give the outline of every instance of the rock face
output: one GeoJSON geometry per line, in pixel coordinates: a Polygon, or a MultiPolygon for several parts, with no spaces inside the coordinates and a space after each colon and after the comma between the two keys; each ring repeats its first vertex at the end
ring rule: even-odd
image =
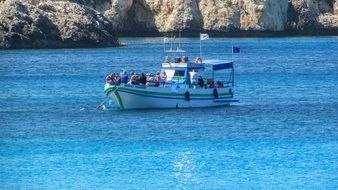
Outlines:
{"type": "Polygon", "coordinates": [[[273,33],[284,34],[284,32],[295,32],[299,34],[323,34],[327,33],[338,34],[338,0],[4,0],[0,0],[0,48],[30,48],[61,47],[102,47],[119,45],[115,33],[136,35],[146,33],[150,34],[180,30],[198,33],[202,31],[216,32],[227,35],[243,32],[245,36],[251,32],[255,34],[264,33],[273,33]]]}
{"type": "Polygon", "coordinates": [[[270,0],[264,1],[242,1],[240,5],[241,13],[241,30],[254,30],[283,31],[287,20],[287,10],[288,4],[287,0],[280,0],[276,1],[270,0]]]}
{"type": "Polygon", "coordinates": [[[337,18],[338,14],[337,9],[338,1],[332,0],[293,0],[289,2],[288,17],[287,29],[298,30],[302,31],[305,30],[309,31],[313,30],[332,29],[338,29],[338,22],[337,18]]]}
{"type": "Polygon", "coordinates": [[[226,32],[230,34],[239,31],[270,32],[297,31],[300,33],[308,31],[318,32],[316,31],[337,30],[336,18],[338,14],[338,0],[238,0],[124,0],[111,0],[111,6],[106,6],[104,13],[119,32],[127,32],[136,31],[133,33],[152,32],[165,32],[178,30],[193,31],[209,31],[226,32]]]}
{"type": "Polygon", "coordinates": [[[114,34],[112,25],[102,14],[94,10],[76,3],[59,1],[36,1],[38,0],[23,1],[7,0],[0,8],[0,48],[51,48],[74,47],[98,47],[115,46],[119,44],[114,34]]]}
{"type": "MultiPolygon", "coordinates": [[[[129,30],[138,31],[142,30],[147,31],[156,31],[163,32],[179,30],[198,31],[205,30],[220,31],[243,30],[266,31],[283,31],[287,20],[287,16],[288,0],[282,0],[277,1],[269,0],[262,1],[244,0],[185,0],[134,0],[131,6],[122,6],[126,9],[119,9],[129,13],[124,20],[131,24],[129,28],[122,28],[122,30],[129,30]]],[[[113,4],[121,1],[113,0],[113,4]]],[[[117,15],[121,15],[124,13],[120,13],[117,15]]]]}

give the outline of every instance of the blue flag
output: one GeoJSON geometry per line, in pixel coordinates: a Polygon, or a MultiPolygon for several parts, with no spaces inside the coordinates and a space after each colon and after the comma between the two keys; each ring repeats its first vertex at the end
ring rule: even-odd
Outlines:
{"type": "Polygon", "coordinates": [[[233,47],[233,53],[240,53],[240,47],[233,47]]]}

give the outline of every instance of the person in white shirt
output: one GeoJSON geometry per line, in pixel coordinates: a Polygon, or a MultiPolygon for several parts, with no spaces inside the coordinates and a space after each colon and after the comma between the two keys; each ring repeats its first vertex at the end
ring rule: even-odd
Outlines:
{"type": "Polygon", "coordinates": [[[193,71],[189,72],[190,76],[190,79],[191,85],[195,87],[198,83],[198,71],[196,70],[191,70],[193,71]]]}

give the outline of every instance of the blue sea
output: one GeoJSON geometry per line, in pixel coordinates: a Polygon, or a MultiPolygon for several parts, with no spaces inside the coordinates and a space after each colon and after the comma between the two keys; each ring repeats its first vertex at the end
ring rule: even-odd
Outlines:
{"type": "MultiPolygon", "coordinates": [[[[203,59],[231,59],[231,46],[241,47],[241,53],[234,54],[235,68],[235,96],[240,102],[226,107],[195,109],[181,109],[119,110],[113,106],[108,110],[97,110],[97,106],[106,98],[103,89],[105,76],[113,71],[118,72],[122,69],[140,72],[157,72],[164,57],[162,38],[122,38],[129,46],[122,48],[11,50],[0,51],[0,189],[195,189],[338,189],[338,37],[292,37],[288,38],[212,38],[202,43],[203,59]]],[[[192,60],[199,54],[199,38],[182,38],[182,45],[192,60]]]]}

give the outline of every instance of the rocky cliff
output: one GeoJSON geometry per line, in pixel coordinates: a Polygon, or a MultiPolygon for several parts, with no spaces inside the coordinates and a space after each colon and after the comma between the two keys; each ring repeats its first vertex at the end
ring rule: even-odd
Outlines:
{"type": "Polygon", "coordinates": [[[105,0],[99,7],[100,1],[88,0],[82,0],[81,2],[99,11],[103,12],[107,19],[111,21],[115,29],[121,32],[130,32],[138,34],[144,32],[164,32],[176,30],[194,31],[198,32],[203,31],[214,31],[230,35],[239,31],[244,31],[253,32],[256,34],[260,32],[279,32],[279,33],[292,31],[300,34],[305,33],[330,33],[337,30],[338,26],[338,0],[111,0],[108,4],[105,0]]]}
{"type": "Polygon", "coordinates": [[[115,33],[132,35],[151,34],[179,30],[195,33],[203,31],[215,32],[222,35],[245,35],[276,34],[280,35],[293,33],[302,34],[338,34],[338,0],[52,0],[0,0],[0,48],[20,48],[31,47],[35,48],[54,47],[102,47],[119,45],[115,33]]]}

